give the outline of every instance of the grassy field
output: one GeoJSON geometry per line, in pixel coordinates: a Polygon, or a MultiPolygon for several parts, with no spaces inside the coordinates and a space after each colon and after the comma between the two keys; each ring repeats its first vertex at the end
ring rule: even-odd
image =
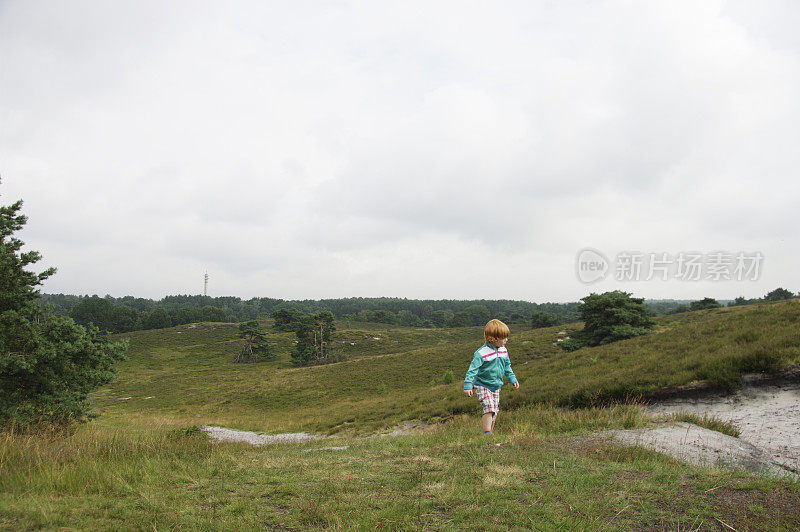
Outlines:
{"type": "MultiPolygon", "coordinates": [[[[775,370],[800,361],[800,301],[719,309],[659,318],[656,334],[567,354],[557,347],[558,332],[579,326],[533,330],[514,326],[508,348],[521,389],[504,388],[495,436],[480,435],[477,401],[462,396],[461,381],[474,351],[482,342],[481,328],[433,330],[342,323],[334,338],[351,360],[327,366],[294,369],[287,361],[293,335],[271,334],[280,358],[267,362],[239,366],[229,362],[241,345],[234,324],[202,324],[128,334],[131,358],[120,366],[119,380],[92,395],[101,417],[71,434],[0,434],[0,529],[248,529],[252,528],[431,529],[463,528],[669,530],[712,529],[795,530],[800,528],[800,484],[725,469],[694,467],[642,448],[616,446],[592,433],[598,429],[642,427],[649,421],[636,403],[595,407],[589,405],[704,379],[734,389],[742,372],[775,370]],[[212,444],[197,427],[208,424],[269,433],[308,431],[332,435],[332,439],[258,447],[241,444],[212,444]],[[371,437],[410,418],[432,422],[425,430],[403,436],[371,437]],[[303,451],[326,446],[347,446],[346,450],[303,451]],[[443,383],[446,371],[455,373],[455,383],[443,383]]],[[[713,427],[714,419],[687,420],[713,427]]]]}
{"type": "MultiPolygon", "coordinates": [[[[482,328],[418,329],[371,324],[339,324],[335,343],[352,360],[325,366],[295,368],[288,362],[294,336],[289,333],[271,334],[280,357],[270,362],[233,365],[230,361],[241,345],[235,324],[200,324],[126,334],[131,343],[130,359],[120,365],[120,378],[94,395],[104,426],[132,426],[154,415],[171,419],[177,424],[207,423],[242,429],[269,432],[308,431],[334,433],[343,431],[370,432],[410,419],[437,420],[476,411],[477,402],[462,395],[461,383],[474,351],[483,341],[482,328]],[[446,371],[454,372],[455,383],[443,383],[446,371]]],[[[659,318],[657,332],[643,337],[568,353],[557,347],[558,332],[579,329],[581,324],[533,330],[514,325],[508,347],[514,370],[522,385],[519,390],[504,388],[501,400],[504,408],[547,402],[575,407],[587,406],[705,380],[733,389],[743,372],[774,371],[786,365],[800,363],[800,299],[773,304],[715,309],[659,318]]]]}

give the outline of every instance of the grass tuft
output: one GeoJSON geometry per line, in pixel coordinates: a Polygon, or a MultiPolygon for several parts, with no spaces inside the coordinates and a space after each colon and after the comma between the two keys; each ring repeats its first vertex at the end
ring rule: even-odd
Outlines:
{"type": "Polygon", "coordinates": [[[712,415],[705,414],[701,416],[695,413],[679,412],[666,416],[667,419],[678,421],[686,422],[725,434],[734,437],[739,437],[741,433],[737,427],[731,422],[721,420],[712,415]]]}

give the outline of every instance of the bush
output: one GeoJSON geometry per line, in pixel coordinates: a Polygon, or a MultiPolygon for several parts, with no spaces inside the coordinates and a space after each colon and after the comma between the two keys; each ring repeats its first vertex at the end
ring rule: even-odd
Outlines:
{"type": "Polygon", "coordinates": [[[712,298],[707,297],[702,300],[696,301],[691,302],[689,308],[692,311],[708,309],[719,308],[722,306],[719,302],[712,298]]]}
{"type": "Polygon", "coordinates": [[[575,338],[570,338],[558,343],[559,347],[567,352],[571,352],[587,346],[586,343],[580,338],[575,338]]]}
{"type": "Polygon", "coordinates": [[[444,374],[443,379],[443,383],[448,385],[453,383],[455,380],[452,370],[447,370],[444,374]]]}

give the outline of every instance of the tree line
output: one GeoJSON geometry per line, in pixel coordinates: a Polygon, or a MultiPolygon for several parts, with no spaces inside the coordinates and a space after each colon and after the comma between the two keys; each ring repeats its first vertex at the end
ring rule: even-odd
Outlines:
{"type": "MultiPolygon", "coordinates": [[[[742,296],[737,297],[726,304],[729,307],[774,302],[800,297],[800,291],[796,294],[784,288],[780,287],[769,292],[760,298],[753,298],[749,299],[742,296]]],[[[682,304],[670,310],[667,314],[675,314],[692,311],[723,307],[722,303],[713,298],[706,297],[701,300],[693,301],[688,304],[682,304]]]]}
{"type": "MultiPolygon", "coordinates": [[[[116,333],[163,328],[197,322],[241,322],[271,317],[279,310],[290,310],[304,315],[327,311],[340,320],[379,323],[414,327],[439,328],[484,325],[490,318],[497,318],[507,323],[528,324],[535,328],[552,326],[580,321],[579,303],[539,303],[511,300],[418,300],[402,298],[351,298],[308,300],[287,300],[272,298],[253,298],[246,300],[233,296],[215,297],[196,295],[174,295],[155,300],[128,296],[117,298],[107,295],[103,297],[56,294],[43,294],[38,303],[49,308],[55,314],[72,318],[81,325],[95,324],[100,330],[116,333]]],[[[709,297],[698,301],[682,300],[646,300],[643,304],[657,315],[671,314],[720,306],[724,304],[709,297]]],[[[738,297],[727,302],[728,307],[798,297],[785,288],[778,288],[761,298],[749,299],[738,297]]]]}
{"type": "Polygon", "coordinates": [[[237,297],[215,297],[195,295],[175,295],[156,300],[128,296],[117,298],[110,296],[83,296],[59,294],[43,294],[38,302],[47,307],[55,314],[73,318],[77,323],[85,325],[92,323],[102,330],[115,333],[162,328],[205,321],[214,322],[240,322],[266,318],[283,309],[307,315],[328,311],[336,319],[417,327],[436,328],[484,325],[490,318],[497,318],[507,323],[529,323],[534,313],[545,313],[558,324],[578,321],[577,303],[538,303],[510,300],[418,300],[402,298],[352,298],[309,300],[286,300],[270,298],[253,298],[245,301],[237,297]]]}

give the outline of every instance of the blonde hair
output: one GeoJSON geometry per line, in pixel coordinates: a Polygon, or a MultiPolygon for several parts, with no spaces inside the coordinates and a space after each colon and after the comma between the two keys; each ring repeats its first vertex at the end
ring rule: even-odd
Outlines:
{"type": "Polygon", "coordinates": [[[510,331],[507,325],[498,319],[492,319],[485,325],[484,335],[487,342],[495,343],[501,339],[508,338],[510,335],[510,331]]]}

